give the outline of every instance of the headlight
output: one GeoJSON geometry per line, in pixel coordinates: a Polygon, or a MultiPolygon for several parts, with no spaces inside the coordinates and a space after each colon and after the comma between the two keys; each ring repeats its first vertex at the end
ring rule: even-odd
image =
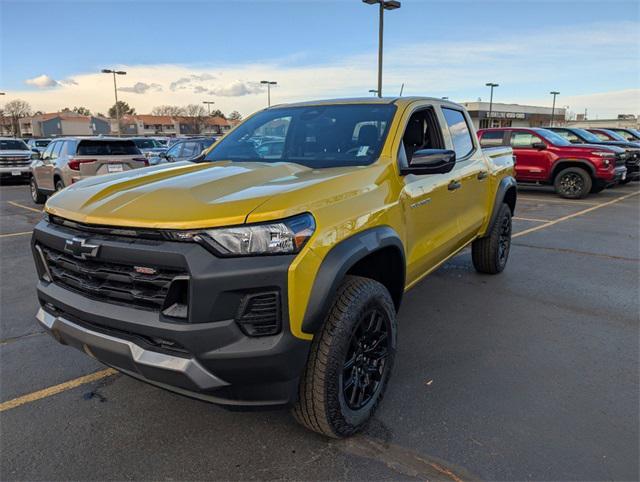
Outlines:
{"type": "Polygon", "coordinates": [[[177,232],[172,233],[171,237],[176,240],[187,241],[196,241],[221,256],[241,256],[264,255],[291,254],[299,252],[315,231],[315,220],[310,214],[306,213],[297,216],[274,222],[195,231],[177,232]]]}
{"type": "Polygon", "coordinates": [[[607,151],[592,151],[591,154],[594,155],[601,157],[608,158],[613,158],[617,155],[613,152],[607,151]]]}

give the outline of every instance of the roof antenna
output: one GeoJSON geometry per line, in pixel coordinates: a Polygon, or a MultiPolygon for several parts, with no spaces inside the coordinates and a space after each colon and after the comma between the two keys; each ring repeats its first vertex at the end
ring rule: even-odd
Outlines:
{"type": "Polygon", "coordinates": [[[403,93],[404,85],[406,84],[402,83],[399,95],[399,97],[401,97],[403,93]]]}

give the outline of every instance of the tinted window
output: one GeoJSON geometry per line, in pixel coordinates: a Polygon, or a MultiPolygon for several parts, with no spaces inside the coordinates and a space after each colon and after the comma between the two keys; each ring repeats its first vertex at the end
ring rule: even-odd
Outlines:
{"type": "Polygon", "coordinates": [[[183,144],[183,149],[180,157],[185,158],[189,158],[197,156],[201,151],[201,145],[199,141],[188,141],[183,144]]]}
{"type": "Polygon", "coordinates": [[[535,132],[542,137],[554,145],[559,146],[569,146],[572,144],[568,140],[562,137],[556,133],[546,129],[542,129],[536,128],[535,132]]]}
{"type": "Polygon", "coordinates": [[[579,143],[583,140],[580,140],[582,139],[572,132],[567,130],[554,130],[553,132],[569,141],[570,142],[579,143]]]}
{"type": "Polygon", "coordinates": [[[2,139],[4,140],[0,140],[0,150],[29,150],[28,146],[21,140],[15,139],[10,139],[6,140],[2,139]]]}
{"type": "Polygon", "coordinates": [[[586,130],[582,129],[575,129],[575,130],[585,141],[590,142],[594,142],[599,143],[600,139],[592,133],[586,130]]]}
{"type": "Polygon", "coordinates": [[[140,152],[136,146],[132,141],[122,140],[83,140],[79,142],[77,149],[77,155],[131,155],[140,154],[140,152]]]}
{"type": "Polygon", "coordinates": [[[535,135],[528,132],[512,132],[510,141],[512,148],[531,148],[532,144],[538,142],[542,142],[541,138],[535,135]]]}
{"type": "Polygon", "coordinates": [[[604,131],[612,140],[625,141],[625,138],[623,137],[619,134],[613,131],[607,130],[605,129],[604,131]]]}
{"type": "Polygon", "coordinates": [[[50,140],[35,140],[34,143],[36,147],[47,147],[50,142],[50,140]]]}
{"type": "Polygon", "coordinates": [[[50,143],[45,150],[42,155],[42,158],[43,160],[50,159],[51,155],[54,145],[54,143],[50,143]]]}
{"type": "Polygon", "coordinates": [[[159,147],[153,139],[134,139],[133,141],[138,148],[143,149],[149,149],[159,147]]]}
{"type": "Polygon", "coordinates": [[[173,146],[167,151],[167,157],[172,157],[177,158],[179,155],[181,148],[182,150],[183,143],[178,143],[173,146]]]}
{"type": "Polygon", "coordinates": [[[210,161],[224,160],[257,162],[282,161],[293,162],[315,168],[370,164],[376,160],[386,137],[389,123],[396,109],[394,104],[346,104],[344,105],[331,105],[287,107],[266,110],[258,113],[246,121],[233,131],[218,141],[205,158],[210,161]],[[268,149],[259,147],[264,143],[271,143],[268,149]]]}
{"type": "Polygon", "coordinates": [[[611,140],[608,136],[603,133],[602,133],[598,131],[592,133],[598,137],[598,139],[602,141],[606,141],[611,140]]]}
{"type": "Polygon", "coordinates": [[[63,141],[56,141],[55,143],[54,141],[54,146],[52,152],[51,159],[57,159],[59,156],[63,145],[63,141]]]}
{"type": "Polygon", "coordinates": [[[505,131],[488,131],[483,133],[480,141],[481,147],[493,147],[500,146],[504,145],[504,137],[505,131]]]}
{"type": "Polygon", "coordinates": [[[454,109],[443,108],[442,110],[447,123],[450,134],[452,139],[454,150],[458,159],[464,158],[472,152],[474,148],[473,144],[472,135],[463,113],[454,109]]]}

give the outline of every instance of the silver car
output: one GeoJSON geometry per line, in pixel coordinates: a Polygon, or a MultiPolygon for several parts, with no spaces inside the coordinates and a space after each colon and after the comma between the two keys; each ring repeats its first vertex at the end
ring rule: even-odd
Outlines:
{"type": "Polygon", "coordinates": [[[147,166],[148,162],[131,139],[100,137],[91,137],[81,138],[67,137],[53,140],[47,147],[40,159],[34,161],[31,167],[32,175],[30,185],[31,195],[34,202],[38,204],[44,203],[48,195],[60,190],[69,185],[82,179],[93,176],[126,171],[147,166]]]}
{"type": "Polygon", "coordinates": [[[30,167],[34,154],[21,139],[0,137],[0,179],[11,179],[16,180],[20,179],[25,180],[29,178],[30,174],[30,167]]]}

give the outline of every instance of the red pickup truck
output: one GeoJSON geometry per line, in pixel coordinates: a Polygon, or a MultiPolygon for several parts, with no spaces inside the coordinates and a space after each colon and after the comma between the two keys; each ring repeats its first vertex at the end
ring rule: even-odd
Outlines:
{"type": "Polygon", "coordinates": [[[585,197],[592,193],[596,193],[626,178],[625,155],[624,149],[610,146],[583,144],[575,145],[553,132],[542,128],[496,128],[492,129],[482,129],[477,132],[482,147],[491,147],[508,145],[512,147],[516,160],[515,172],[518,183],[552,184],[561,197],[576,199],[585,197]]]}

